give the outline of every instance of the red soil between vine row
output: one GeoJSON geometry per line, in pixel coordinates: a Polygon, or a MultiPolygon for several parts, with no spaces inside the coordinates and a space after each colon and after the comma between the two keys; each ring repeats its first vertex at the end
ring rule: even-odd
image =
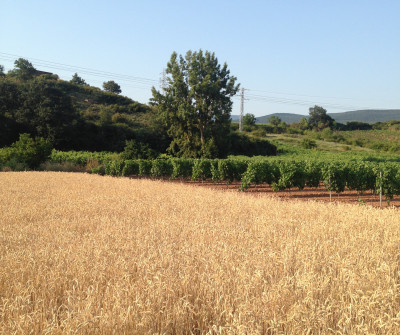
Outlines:
{"type": "MultiPolygon", "coordinates": [[[[374,194],[370,191],[363,192],[362,194],[358,194],[357,191],[352,191],[347,189],[341,193],[332,192],[330,197],[330,192],[325,189],[323,185],[317,188],[313,188],[307,187],[302,190],[295,188],[288,190],[273,192],[271,185],[261,184],[254,187],[254,185],[250,187],[242,193],[252,196],[267,197],[278,197],[284,200],[288,200],[295,199],[305,201],[314,200],[324,202],[335,202],[348,203],[362,205],[369,205],[375,207],[380,207],[384,208],[393,207],[400,208],[400,196],[395,196],[388,204],[384,196],[382,198],[382,206],[380,203],[380,198],[379,194],[374,194]]],[[[241,183],[239,182],[234,182],[231,184],[227,184],[224,182],[212,182],[210,179],[203,182],[195,182],[187,180],[174,180],[171,182],[175,182],[188,184],[220,190],[242,192],[239,190],[241,183]]]]}

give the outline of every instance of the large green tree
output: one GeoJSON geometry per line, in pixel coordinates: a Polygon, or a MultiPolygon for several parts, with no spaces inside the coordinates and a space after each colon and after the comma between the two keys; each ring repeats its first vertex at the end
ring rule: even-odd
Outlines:
{"type": "Polygon", "coordinates": [[[243,124],[247,126],[251,126],[255,125],[256,121],[256,118],[254,114],[248,113],[243,116],[243,124]]]}
{"type": "Polygon", "coordinates": [[[333,123],[334,119],[328,115],[326,110],[322,107],[315,105],[314,107],[309,109],[309,117],[308,122],[309,126],[314,128],[321,129],[329,127],[331,127],[333,123]]]}
{"type": "Polygon", "coordinates": [[[10,71],[9,71],[8,75],[16,77],[19,78],[23,80],[27,80],[32,78],[36,72],[36,70],[32,64],[28,60],[21,58],[20,58],[14,61],[14,69],[10,71]]]}
{"type": "Polygon", "coordinates": [[[226,140],[230,130],[230,115],[232,107],[231,97],[237,93],[239,86],[236,82],[236,77],[231,76],[226,63],[221,66],[214,53],[201,50],[197,52],[188,51],[185,56],[179,55],[174,51],[166,68],[167,77],[165,86],[161,92],[153,87],[152,91],[153,97],[150,101],[155,107],[172,140],[168,150],[174,155],[190,157],[212,157],[220,155],[223,151],[223,147],[227,145],[226,140]]]}
{"type": "Polygon", "coordinates": [[[78,85],[87,85],[86,81],[82,78],[76,73],[75,73],[70,81],[72,83],[78,85]]]}
{"type": "Polygon", "coordinates": [[[270,124],[274,126],[279,126],[279,125],[282,121],[278,116],[274,115],[273,115],[269,117],[267,121],[270,124]]]}
{"type": "Polygon", "coordinates": [[[120,94],[122,91],[120,87],[116,82],[112,81],[108,81],[103,83],[103,88],[105,91],[117,94],[120,94]]]}

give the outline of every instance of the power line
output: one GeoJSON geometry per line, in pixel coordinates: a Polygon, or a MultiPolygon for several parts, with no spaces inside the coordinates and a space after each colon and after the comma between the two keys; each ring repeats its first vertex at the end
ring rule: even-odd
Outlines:
{"type": "MultiPolygon", "coordinates": [[[[263,95],[251,94],[247,94],[246,97],[249,101],[265,102],[277,104],[302,105],[300,106],[320,105],[328,108],[337,109],[380,109],[376,108],[361,106],[357,106],[337,104],[329,102],[324,102],[313,100],[307,100],[293,99],[281,97],[267,96],[263,95]]],[[[255,90],[249,90],[250,91],[257,91],[255,90]]],[[[239,95],[235,97],[240,97],[239,95]]]]}
{"type": "Polygon", "coordinates": [[[295,96],[312,98],[316,98],[333,99],[344,99],[353,100],[353,98],[343,97],[335,97],[321,96],[315,95],[317,96],[312,95],[298,94],[292,93],[288,93],[272,91],[261,90],[251,89],[247,89],[250,91],[268,93],[273,94],[295,96]]]}
{"type": "MultiPolygon", "coordinates": [[[[60,70],[70,72],[77,72],[89,75],[100,77],[115,79],[129,82],[133,82],[146,85],[153,86],[157,84],[157,80],[147,78],[115,73],[88,68],[79,66],[70,65],[48,61],[43,60],[34,58],[29,58],[36,66],[40,66],[44,68],[60,70]]],[[[23,57],[16,55],[4,53],[0,52],[0,59],[5,60],[12,61],[15,57],[19,58],[23,58],[23,57]]]]}
{"type": "MultiPolygon", "coordinates": [[[[115,73],[111,72],[93,69],[85,67],[77,66],[34,58],[28,58],[34,62],[36,66],[40,66],[47,69],[52,69],[70,72],[73,73],[77,72],[92,76],[118,80],[118,81],[123,82],[125,86],[143,89],[147,89],[158,84],[161,86],[161,90],[165,89],[166,83],[166,76],[163,72],[161,83],[158,80],[147,78],[115,73]],[[131,83],[137,85],[128,85],[131,83]]],[[[255,94],[250,92],[256,92],[267,93],[290,96],[295,96],[311,98],[334,99],[343,99],[350,100],[353,98],[326,97],[291,93],[286,93],[253,89],[245,89],[249,92],[244,99],[244,90],[243,88],[241,94],[233,97],[234,98],[241,98],[241,113],[243,113],[244,107],[244,100],[277,104],[282,104],[306,106],[315,105],[320,105],[327,108],[338,109],[380,109],[376,108],[355,106],[345,105],[337,103],[316,101],[317,100],[310,100],[294,99],[286,97],[281,97],[259,94],[255,94]]],[[[18,55],[0,52],[0,59],[3,60],[12,61],[16,58],[26,58],[18,55]]]]}

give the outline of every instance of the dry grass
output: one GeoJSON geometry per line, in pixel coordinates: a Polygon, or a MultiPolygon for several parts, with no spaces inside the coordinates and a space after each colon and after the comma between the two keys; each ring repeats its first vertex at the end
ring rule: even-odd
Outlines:
{"type": "Polygon", "coordinates": [[[400,212],[395,209],[382,210],[345,204],[328,204],[249,197],[245,194],[225,192],[157,181],[120,179],[85,174],[24,172],[20,173],[0,173],[0,333],[9,334],[246,334],[390,334],[400,333],[400,212]]]}

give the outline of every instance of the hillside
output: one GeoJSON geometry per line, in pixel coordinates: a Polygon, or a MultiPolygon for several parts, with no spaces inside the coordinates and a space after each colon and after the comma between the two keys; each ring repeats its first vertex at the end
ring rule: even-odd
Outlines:
{"type": "MultiPolygon", "coordinates": [[[[97,88],[86,84],[83,79],[76,75],[71,81],[60,80],[58,75],[33,69],[29,74],[23,74],[20,69],[0,76],[0,148],[7,147],[19,140],[21,134],[25,133],[34,138],[39,137],[48,141],[54,149],[65,151],[73,150],[80,151],[99,151],[122,152],[129,141],[131,154],[137,158],[152,157],[166,152],[171,145],[173,138],[168,132],[169,122],[161,119],[154,108],[137,102],[127,97],[97,88]]],[[[197,143],[184,152],[176,151],[187,143],[176,144],[169,152],[175,155],[183,155],[194,157],[205,155],[223,157],[232,154],[262,155],[275,154],[277,149],[265,139],[254,139],[230,130],[226,123],[224,136],[218,136],[223,131],[217,127],[214,137],[220,139],[218,145],[213,142],[213,149],[206,153],[201,147],[200,136],[194,135],[190,140],[197,143]]],[[[9,157],[5,161],[10,162],[9,157]]]]}
{"type": "MultiPolygon", "coordinates": [[[[369,123],[384,122],[394,120],[400,120],[400,109],[391,109],[387,110],[361,110],[351,111],[339,113],[328,113],[333,119],[340,123],[343,123],[355,121],[369,123]]],[[[268,123],[268,118],[272,116],[277,116],[283,121],[289,124],[299,122],[301,118],[309,116],[307,115],[298,114],[290,113],[274,113],[256,118],[258,124],[264,124],[268,123]]],[[[239,115],[231,115],[232,122],[239,122],[239,115]]]]}
{"type": "Polygon", "coordinates": [[[268,123],[268,118],[272,116],[276,116],[280,118],[283,121],[289,124],[292,123],[299,122],[301,118],[306,117],[305,115],[289,113],[275,113],[267,115],[260,117],[258,117],[256,122],[261,124],[265,124],[268,123]]]}
{"type": "Polygon", "coordinates": [[[364,122],[367,123],[384,122],[392,120],[400,120],[400,109],[392,109],[388,110],[359,110],[340,113],[328,113],[333,119],[340,123],[344,123],[354,121],[364,122]]]}
{"type": "Polygon", "coordinates": [[[21,78],[10,75],[3,76],[0,81],[0,147],[8,146],[16,141],[21,133],[27,133],[34,137],[42,137],[51,141],[55,148],[63,150],[120,151],[124,148],[126,140],[135,139],[147,143],[156,150],[163,151],[167,144],[163,139],[164,133],[155,127],[152,109],[148,106],[135,101],[127,97],[102,90],[84,83],[78,84],[71,81],[60,80],[58,75],[38,72],[27,78],[21,78]]]}

